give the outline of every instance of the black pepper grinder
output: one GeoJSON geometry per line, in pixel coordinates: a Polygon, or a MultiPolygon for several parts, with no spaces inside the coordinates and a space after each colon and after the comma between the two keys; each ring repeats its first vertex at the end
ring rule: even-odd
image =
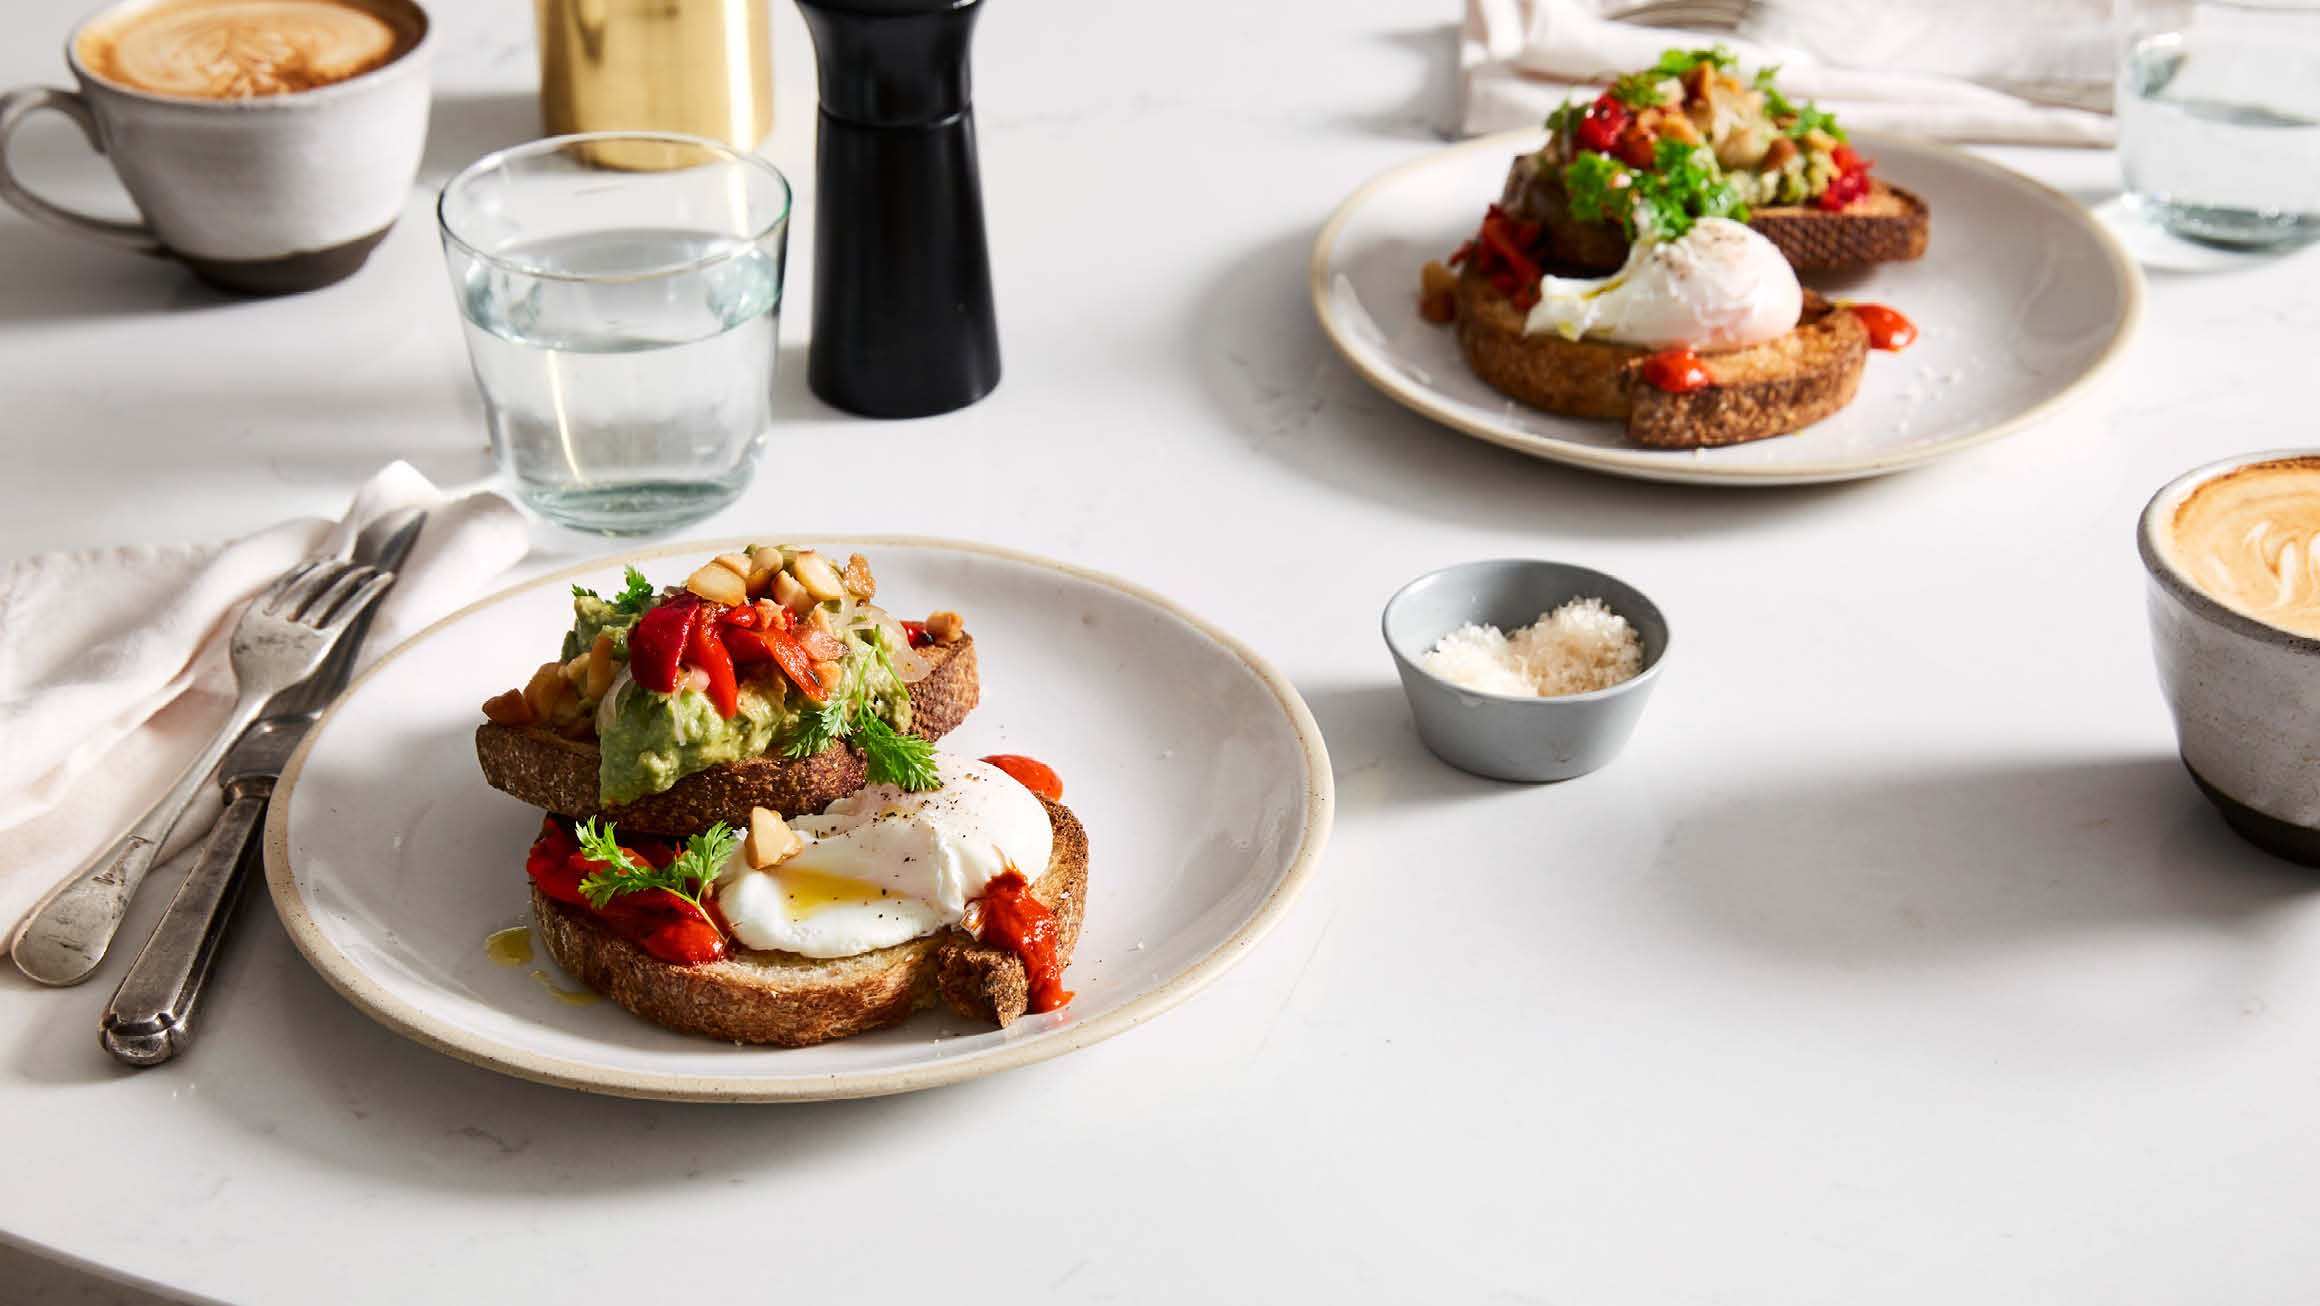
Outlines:
{"type": "Polygon", "coordinates": [[[820,98],[813,316],[808,372],[812,391],[831,405],[870,418],[909,418],[947,412],[975,402],[998,384],[1000,361],[969,87],[968,54],[981,0],[798,0],[818,55],[820,98]]]}

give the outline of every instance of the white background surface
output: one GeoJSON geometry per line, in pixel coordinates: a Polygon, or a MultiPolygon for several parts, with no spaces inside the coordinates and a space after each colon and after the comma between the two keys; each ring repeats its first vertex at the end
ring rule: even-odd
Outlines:
{"type": "MultiPolygon", "coordinates": [[[[2238,844],[2181,774],[2149,661],[2131,528],[2145,496],[2179,470],[2238,450],[2303,443],[2320,254],[2153,276],[2146,330],[2112,388],[2052,424],[1917,471],[1853,486],[1736,492],[1639,485],[1542,464],[1435,428],[1368,390],[1323,344],[1304,297],[1305,258],[1322,217],[1364,178],[1433,148],[1448,104],[1449,13],[1416,0],[1142,5],[1019,0],[989,8],[977,45],[977,95],[1008,376],[990,400],[938,421],[876,426],[824,410],[802,386],[812,221],[793,233],[783,428],[755,490],[701,533],[901,530],[984,538],[1119,572],[1175,596],[1247,639],[1297,681],[1330,738],[1339,822],[1316,887],[1265,947],[1193,1002],[1095,1049],[955,1089],[851,1104],[747,1109],[616,1102],[510,1081],[407,1044],[336,999],[257,906],[220,969],[199,1047],[165,1070],[121,1072],[96,1049],[94,1016],[124,959],[67,993],[0,976],[0,1237],[179,1291],[237,1303],[637,1300],[668,1289],[793,1300],[1491,1300],[1557,1303],[2155,1302],[2308,1300],[2320,1254],[2307,1226],[2320,1197],[2320,934],[2312,877],[2238,844]],[[1433,565],[1502,553],[1564,558],[1612,571],[1654,595],[1674,624],[1673,658],[1630,750],[1606,772],[1550,789],[1494,785],[1446,769],[1419,748],[1375,628],[1386,595],[1433,565]]],[[[179,273],[0,216],[0,369],[9,469],[0,483],[0,553],[237,533],[289,512],[329,510],[393,455],[451,483],[485,474],[479,416],[422,194],[407,218],[355,280],[297,300],[223,302],[179,273]]],[[[423,183],[535,127],[524,7],[444,4],[436,131],[423,183]]],[[[792,9],[777,5],[778,160],[811,196],[811,53],[792,9]]],[[[70,0],[1,4],[0,81],[58,80],[70,0]]],[[[1996,152],[2091,202],[2114,189],[2106,154],[1996,152]]],[[[62,122],[21,136],[37,176],[103,193],[62,122]]],[[[81,1274],[0,1259],[0,1297],[113,1299],[81,1274]]],[[[539,569],[603,546],[543,530],[539,569]]]]}

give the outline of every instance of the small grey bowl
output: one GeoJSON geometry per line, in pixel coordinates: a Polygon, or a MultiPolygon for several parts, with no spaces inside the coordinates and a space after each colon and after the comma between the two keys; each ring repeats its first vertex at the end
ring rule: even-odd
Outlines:
{"type": "Polygon", "coordinates": [[[1446,763],[1488,778],[1529,782],[1558,781],[1583,775],[1608,763],[1626,743],[1655,682],[1669,644],[1669,625],[1658,607],[1641,592],[1610,575],[1575,565],[1541,560],[1497,559],[1455,565],[1423,575],[1398,591],[1383,609],[1382,632],[1396,663],[1422,740],[1446,763]],[[1470,621],[1513,632],[1572,599],[1598,597],[1635,629],[1642,645],[1642,671],[1634,678],[1605,690],[1556,697],[1508,696],[1463,689],[1424,670],[1418,662],[1443,636],[1470,621]]]}

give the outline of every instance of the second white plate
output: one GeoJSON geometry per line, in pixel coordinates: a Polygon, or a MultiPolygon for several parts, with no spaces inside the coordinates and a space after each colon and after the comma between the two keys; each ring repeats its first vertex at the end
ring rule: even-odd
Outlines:
{"type": "Polygon", "coordinates": [[[2139,268],[2119,242],[2077,203],[2037,182],[1954,148],[1903,138],[1856,134],[1855,144],[1883,176],[1925,196],[1933,212],[1927,255],[1836,278],[1814,273],[1805,281],[1833,297],[1888,303],[1918,324],[1922,338],[1901,354],[1872,354],[1857,399],[1839,414],[1796,434],[1711,450],[1651,450],[1629,443],[1621,423],[1560,417],[1516,404],[1481,382],[1464,364],[1451,330],[1426,323],[1414,311],[1420,268],[1470,236],[1516,153],[1537,148],[1541,133],[1528,129],[1477,139],[1428,155],[1369,181],[1345,201],[1322,229],[1310,264],[1311,293],[1322,328],[1356,371],[1392,398],[1456,430],[1542,458],[1650,480],[1763,485],[1846,480],[1896,470],[2016,431],[2038,420],[2122,357],[2140,316],[2144,288],[2139,268]]]}
{"type": "Polygon", "coordinates": [[[738,1047],[669,1032],[606,1002],[575,1004],[557,995],[576,986],[543,956],[526,966],[499,965],[484,951],[487,934],[518,923],[527,903],[523,859],[541,814],[484,784],[471,742],[483,699],[523,680],[569,624],[572,582],[611,592],[632,560],[658,584],[681,578],[696,560],[748,541],[676,545],[605,560],[506,592],[450,617],[382,659],[318,724],[285,775],[268,817],[267,882],[292,940],[330,983],[370,1016],[432,1048],[523,1078],[623,1096],[738,1101],[867,1096],[948,1083],[1051,1057],[1117,1033],[1187,997],[1243,954],[1283,915],[1319,860],[1333,808],[1330,768],[1317,726],[1289,683],[1229,636],[1154,594],[1093,572],[989,547],[923,539],[836,537],[814,541],[839,557],[859,548],[874,562],[882,601],[962,611],[977,641],[982,703],[942,747],[969,755],[1026,752],[1054,765],[1091,840],[1090,885],[1084,931],[1064,980],[1078,995],[1067,1008],[996,1029],[930,1010],[888,1030],[801,1049],[738,1047]]]}

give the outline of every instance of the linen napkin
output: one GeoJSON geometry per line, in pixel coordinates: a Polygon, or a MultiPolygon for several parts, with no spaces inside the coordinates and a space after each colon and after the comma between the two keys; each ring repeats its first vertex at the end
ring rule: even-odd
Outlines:
{"type": "MultiPolygon", "coordinates": [[[[360,667],[474,596],[528,551],[528,525],[513,504],[489,490],[448,497],[408,464],[397,460],[364,484],[340,520],[290,520],[229,542],[193,545],[138,545],[39,555],[16,562],[0,574],[0,773],[0,825],[9,852],[0,859],[0,947],[38,900],[143,814],[226,721],[236,689],[228,655],[229,634],[246,601],[304,557],[344,552],[365,523],[406,507],[425,508],[430,518],[374,618],[360,667]]],[[[219,791],[205,787],[159,854],[166,860],[204,834],[220,809],[219,791]]]]}
{"type": "Polygon", "coordinates": [[[1466,0],[1460,52],[1461,130],[1468,134],[1539,125],[1549,111],[1578,92],[1653,63],[1667,47],[1729,46],[1746,72],[1777,64],[1781,88],[1792,100],[1815,100],[1846,126],[1957,141],[2098,146],[2112,143],[2111,95],[2113,54],[2110,0],[1696,0],[1675,3],[1632,0],[1466,0]],[[1687,27],[1647,26],[1636,19],[1693,22],[1687,27]]]}

